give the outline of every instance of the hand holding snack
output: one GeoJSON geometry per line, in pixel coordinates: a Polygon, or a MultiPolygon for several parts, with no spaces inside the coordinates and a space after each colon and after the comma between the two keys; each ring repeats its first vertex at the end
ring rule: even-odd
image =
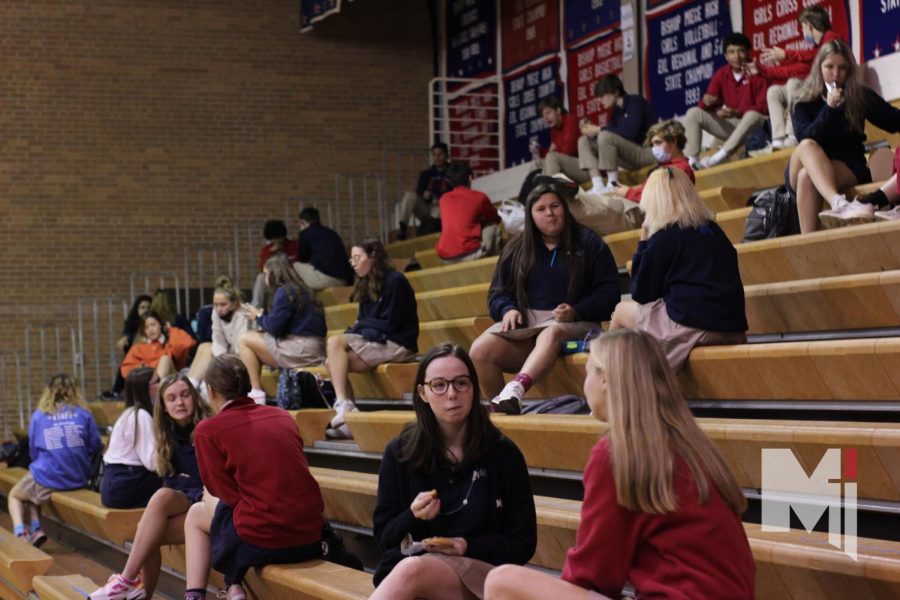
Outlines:
{"type": "Polygon", "coordinates": [[[464,556],[467,549],[467,543],[465,539],[458,537],[454,538],[438,537],[433,537],[422,540],[426,547],[426,551],[431,552],[452,555],[464,556]]]}
{"type": "Polygon", "coordinates": [[[435,490],[428,491],[419,493],[410,505],[410,509],[416,518],[422,520],[430,520],[435,518],[440,512],[440,501],[435,490]]]}

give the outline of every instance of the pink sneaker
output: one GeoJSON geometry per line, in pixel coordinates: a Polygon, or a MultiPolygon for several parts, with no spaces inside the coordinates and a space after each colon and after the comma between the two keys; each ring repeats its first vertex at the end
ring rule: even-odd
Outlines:
{"type": "Polygon", "coordinates": [[[147,597],[142,584],[139,578],[133,582],[129,582],[121,574],[112,574],[108,580],[107,584],[103,587],[90,594],[89,600],[143,600],[147,597]]]}

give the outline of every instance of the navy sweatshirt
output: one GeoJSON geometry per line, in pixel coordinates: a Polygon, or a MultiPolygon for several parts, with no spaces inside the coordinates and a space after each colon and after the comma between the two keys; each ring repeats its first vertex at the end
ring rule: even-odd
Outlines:
{"type": "MultiPolygon", "coordinates": [[[[537,245],[535,263],[527,275],[526,289],[529,310],[552,310],[562,303],[568,303],[576,310],[576,321],[600,322],[609,319],[620,298],[619,275],[613,256],[598,234],[580,225],[580,253],[583,266],[582,283],[574,297],[568,297],[568,290],[570,274],[567,262],[559,250],[548,250],[543,242],[537,245]]],[[[495,321],[500,321],[508,310],[521,310],[516,301],[513,281],[514,275],[511,260],[507,258],[499,262],[493,277],[488,299],[490,315],[495,321]]]]}
{"type": "Polygon", "coordinates": [[[326,337],[327,330],[323,311],[314,304],[313,300],[309,294],[302,294],[303,307],[298,310],[291,299],[291,295],[297,297],[298,292],[293,289],[290,295],[283,286],[276,290],[269,313],[259,316],[257,321],[261,329],[276,338],[283,338],[289,336],[326,337]]]}
{"type": "Polygon", "coordinates": [[[309,263],[317,270],[324,274],[344,281],[346,285],[352,284],[354,276],[343,241],[335,231],[322,225],[321,223],[315,222],[299,233],[298,238],[299,247],[298,254],[298,262],[309,263]]]}
{"type": "Polygon", "coordinates": [[[376,301],[370,300],[360,303],[357,322],[346,332],[362,335],[366,340],[384,344],[388,339],[414,352],[418,352],[417,340],[419,331],[415,293],[409,282],[404,275],[396,270],[392,269],[385,273],[382,293],[376,301]]]}
{"type": "MultiPolygon", "coordinates": [[[[817,142],[830,159],[851,163],[866,165],[864,142],[866,138],[865,133],[851,128],[844,115],[845,105],[834,108],[829,107],[822,97],[809,102],[798,102],[793,108],[792,119],[796,136],[799,140],[811,138],[817,142]]],[[[900,110],[892,106],[871,89],[863,85],[866,102],[865,118],[874,125],[890,133],[900,132],[900,110]]]]}
{"type": "Polygon", "coordinates": [[[536,513],[527,467],[522,454],[513,442],[503,436],[486,456],[475,464],[444,469],[433,476],[410,469],[399,461],[401,438],[397,436],[387,445],[379,471],[377,501],[373,519],[375,539],[383,554],[374,576],[376,587],[404,557],[400,551],[400,543],[408,533],[416,542],[432,536],[465,538],[467,544],[466,556],[496,565],[508,563],[526,564],[536,549],[536,513]],[[441,503],[441,514],[431,521],[418,520],[412,513],[410,505],[418,493],[436,489],[441,503]]]}
{"type": "Polygon", "coordinates": [[[176,427],[176,447],[172,457],[173,473],[163,477],[163,486],[183,493],[193,502],[199,502],[204,492],[194,444],[191,438],[194,426],[183,427],[176,427]]]}
{"type": "Polygon", "coordinates": [[[604,130],[618,135],[637,144],[643,144],[648,130],[658,119],[651,104],[644,97],[637,95],[625,95],[623,107],[614,106],[610,120],[604,130]]]}
{"type": "Polygon", "coordinates": [[[715,222],[710,222],[699,228],[682,229],[672,226],[654,233],[649,240],[639,242],[632,264],[632,299],[642,304],[648,303],[664,298],[669,318],[682,325],[707,331],[745,332],[748,328],[745,312],[744,290],[739,272],[736,249],[715,222]]]}

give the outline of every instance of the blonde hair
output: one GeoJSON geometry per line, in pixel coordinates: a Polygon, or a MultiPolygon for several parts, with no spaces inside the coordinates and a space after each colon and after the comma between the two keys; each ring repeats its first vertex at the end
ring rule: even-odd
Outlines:
{"type": "Polygon", "coordinates": [[[47,414],[54,414],[64,405],[77,406],[89,411],[88,407],[81,396],[77,381],[73,378],[66,374],[58,374],[51,377],[40,398],[37,408],[47,414]]]}
{"type": "Polygon", "coordinates": [[[682,229],[698,228],[715,219],[713,212],[703,203],[693,184],[684,172],[674,167],[664,167],[657,169],[651,173],[644,187],[641,200],[641,206],[645,213],[644,223],[648,227],[650,235],[674,224],[682,229]]]}
{"type": "Polygon", "coordinates": [[[802,102],[810,102],[821,98],[825,90],[825,84],[822,75],[822,63],[828,58],[836,54],[842,56],[847,63],[847,69],[846,78],[843,84],[843,90],[845,101],[843,105],[845,117],[853,129],[863,133],[867,109],[866,99],[863,85],[858,81],[857,64],[855,58],[849,46],[839,39],[834,39],[821,46],[812,66],[809,74],[793,100],[794,104],[802,102]]]}
{"type": "Polygon", "coordinates": [[[674,375],[659,344],[648,333],[624,328],[607,334],[591,343],[589,367],[605,371],[608,384],[607,403],[608,436],[618,504],[627,510],[638,510],[652,514],[662,514],[677,511],[679,502],[674,484],[675,458],[680,457],[687,464],[696,485],[700,505],[708,501],[711,482],[728,506],[738,515],[746,510],[746,500],[730,469],[714,445],[697,425],[680,391],[674,375]]]}
{"type": "Polygon", "coordinates": [[[235,287],[231,279],[227,275],[222,275],[216,279],[215,284],[214,295],[221,294],[228,298],[229,302],[233,304],[235,309],[237,309],[241,307],[243,299],[242,293],[240,289],[235,287]]]}
{"type": "MultiPolygon", "coordinates": [[[[201,398],[198,392],[186,375],[174,374],[166,377],[161,382],[158,389],[158,397],[154,406],[153,421],[153,428],[156,445],[155,455],[157,473],[162,477],[174,475],[173,457],[177,446],[176,434],[178,425],[166,411],[163,399],[165,391],[175,383],[182,381],[186,383],[190,391],[193,402],[193,413],[191,425],[194,426],[202,420],[210,415],[210,410],[201,398]]],[[[193,441],[193,431],[190,437],[193,441]]]]}

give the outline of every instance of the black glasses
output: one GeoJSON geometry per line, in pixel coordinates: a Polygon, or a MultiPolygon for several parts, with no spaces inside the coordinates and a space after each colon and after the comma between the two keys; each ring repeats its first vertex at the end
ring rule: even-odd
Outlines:
{"type": "Polygon", "coordinates": [[[441,395],[446,394],[451,384],[456,391],[461,393],[468,391],[472,388],[472,379],[467,375],[457,377],[450,381],[442,378],[435,378],[429,381],[425,381],[424,385],[428,387],[434,394],[441,395]]]}

